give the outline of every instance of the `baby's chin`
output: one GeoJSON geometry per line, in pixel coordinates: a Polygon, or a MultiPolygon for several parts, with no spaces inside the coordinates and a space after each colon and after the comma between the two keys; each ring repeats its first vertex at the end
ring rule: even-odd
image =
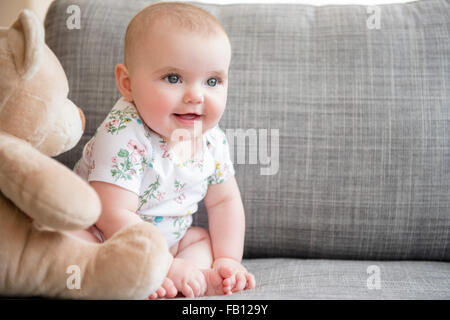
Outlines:
{"type": "Polygon", "coordinates": [[[201,118],[198,120],[186,123],[182,121],[177,121],[177,119],[174,119],[175,121],[172,131],[175,132],[176,130],[180,130],[180,131],[184,130],[193,133],[197,134],[198,133],[204,133],[210,130],[215,127],[218,123],[211,123],[204,120],[206,119],[201,118]]]}

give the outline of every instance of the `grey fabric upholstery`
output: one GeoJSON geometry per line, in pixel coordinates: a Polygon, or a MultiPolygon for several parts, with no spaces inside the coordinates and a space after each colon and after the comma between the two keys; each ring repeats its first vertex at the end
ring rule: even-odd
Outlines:
{"type": "MultiPolygon", "coordinates": [[[[261,137],[246,140],[245,164],[237,164],[237,153],[243,146],[234,139],[235,169],[246,212],[245,258],[256,273],[273,272],[268,280],[260,279],[260,291],[253,297],[268,297],[272,288],[280,297],[307,298],[351,297],[384,298],[406,296],[427,298],[427,287],[431,296],[449,298],[450,269],[446,263],[416,262],[376,262],[386,268],[386,283],[390,289],[381,293],[369,292],[355,283],[363,278],[365,262],[354,260],[450,260],[450,89],[450,3],[445,0],[426,0],[403,4],[380,5],[380,29],[368,29],[366,22],[370,15],[365,6],[315,6],[287,4],[255,4],[223,5],[197,4],[216,16],[228,32],[233,48],[227,109],[220,123],[223,129],[251,129],[261,137]],[[279,130],[279,167],[274,175],[262,175],[260,170],[274,165],[276,158],[271,152],[272,129],[279,130]],[[321,278],[330,279],[343,273],[350,275],[347,295],[321,278]],[[278,257],[317,259],[354,259],[349,262],[301,260],[253,260],[249,258],[274,258],[278,257]],[[263,139],[268,143],[268,156],[273,157],[270,166],[258,153],[263,139]],[[298,276],[311,278],[309,283],[290,281],[298,276]],[[410,272],[418,272],[417,281],[408,280],[410,272]],[[297,270],[290,276],[283,263],[297,270]],[[250,159],[255,156],[258,163],[250,165],[250,159]],[[314,281],[322,289],[312,289],[314,281]],[[289,289],[283,294],[283,285],[289,289]]],[[[127,24],[136,13],[152,1],[133,1],[57,0],[52,4],[45,22],[47,43],[59,58],[68,76],[71,99],[84,110],[87,118],[86,132],[78,146],[57,159],[70,167],[79,159],[83,147],[119,96],[114,79],[114,65],[123,61],[123,41],[127,24]],[[69,30],[66,26],[68,5],[78,5],[81,11],[81,29],[69,30]]],[[[196,224],[207,226],[205,209],[203,204],[194,216],[196,224]]]]}
{"type": "MultiPolygon", "coordinates": [[[[227,299],[263,300],[276,299],[312,299],[316,300],[325,299],[389,299],[418,299],[422,300],[433,299],[450,299],[450,274],[448,262],[414,261],[368,261],[309,259],[269,258],[267,259],[248,259],[243,262],[247,269],[254,273],[257,283],[256,289],[240,292],[227,297],[227,299]],[[379,287],[375,280],[377,276],[379,280],[379,287]]],[[[202,297],[202,299],[215,299],[218,297],[202,297]]]]}

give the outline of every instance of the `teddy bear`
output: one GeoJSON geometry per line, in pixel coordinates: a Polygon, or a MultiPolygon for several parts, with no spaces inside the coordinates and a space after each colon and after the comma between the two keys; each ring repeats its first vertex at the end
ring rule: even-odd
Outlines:
{"type": "Polygon", "coordinates": [[[43,26],[32,11],[23,10],[11,28],[0,28],[0,239],[0,295],[12,297],[31,296],[76,299],[145,299],[161,285],[168,271],[172,259],[165,240],[156,228],[148,223],[136,224],[122,229],[104,243],[90,243],[74,236],[72,231],[86,229],[93,225],[101,215],[101,203],[94,189],[67,167],[51,158],[74,147],[82,136],[84,123],[83,113],[68,98],[68,81],[61,65],[55,55],[45,43],[43,26]]]}

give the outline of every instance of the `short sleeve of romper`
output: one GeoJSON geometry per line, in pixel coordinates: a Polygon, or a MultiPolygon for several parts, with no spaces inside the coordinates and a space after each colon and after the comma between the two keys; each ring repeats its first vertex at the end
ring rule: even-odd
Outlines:
{"type": "Polygon", "coordinates": [[[207,140],[207,144],[208,148],[214,159],[215,163],[215,169],[213,174],[209,176],[207,180],[209,185],[222,183],[233,177],[235,173],[232,161],[230,155],[229,144],[226,136],[224,132],[217,126],[208,132],[207,140]]]}
{"type": "Polygon", "coordinates": [[[139,194],[141,185],[142,177],[146,168],[151,167],[151,145],[148,138],[148,133],[134,106],[122,99],[110,112],[102,124],[98,129],[96,134],[92,140],[87,145],[84,151],[83,158],[89,162],[89,169],[86,177],[88,181],[99,181],[113,184],[133,192],[139,194]]]}

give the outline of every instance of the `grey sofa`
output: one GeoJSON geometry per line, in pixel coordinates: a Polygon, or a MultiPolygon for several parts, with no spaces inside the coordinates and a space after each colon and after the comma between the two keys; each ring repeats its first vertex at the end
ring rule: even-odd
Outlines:
{"type": "MultiPolygon", "coordinates": [[[[412,3],[381,5],[374,8],[356,5],[315,7],[306,5],[280,4],[198,5],[208,10],[220,20],[230,36],[233,48],[227,109],[220,123],[232,141],[236,173],[246,213],[246,231],[244,263],[257,278],[257,288],[223,299],[450,299],[450,3],[445,0],[426,0],[412,3]],[[243,129],[248,138],[240,142],[231,135],[243,129]],[[246,153],[245,161],[236,157],[246,153]]],[[[47,43],[59,58],[68,76],[71,99],[84,110],[88,120],[85,135],[75,149],[57,159],[72,168],[83,147],[119,96],[114,79],[114,65],[122,62],[124,33],[129,20],[150,1],[56,0],[50,8],[45,21],[47,43]],[[77,5],[81,12],[80,29],[68,28],[68,8],[77,5]]],[[[202,204],[195,216],[195,224],[207,226],[206,210],[202,204]]]]}

